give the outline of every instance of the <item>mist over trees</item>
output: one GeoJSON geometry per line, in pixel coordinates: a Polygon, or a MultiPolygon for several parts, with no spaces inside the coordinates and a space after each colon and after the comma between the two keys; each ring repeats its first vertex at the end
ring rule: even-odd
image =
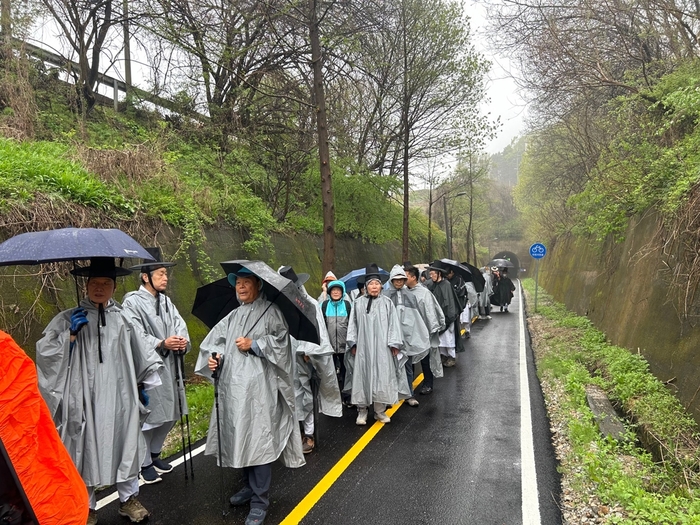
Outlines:
{"type": "Polygon", "coordinates": [[[698,85],[700,13],[697,4],[662,0],[627,3],[577,0],[559,5],[536,0],[489,2],[492,44],[516,65],[519,85],[529,97],[529,132],[527,149],[520,159],[520,181],[516,190],[517,200],[534,234],[552,237],[567,231],[604,238],[610,233],[619,239],[630,217],[654,206],[671,217],[698,181],[695,154],[689,145],[697,140],[695,94],[698,85]]]}

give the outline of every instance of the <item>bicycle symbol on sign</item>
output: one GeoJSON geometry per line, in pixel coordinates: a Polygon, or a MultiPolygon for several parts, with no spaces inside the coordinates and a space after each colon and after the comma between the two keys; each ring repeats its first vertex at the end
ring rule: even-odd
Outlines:
{"type": "Polygon", "coordinates": [[[533,258],[538,259],[543,258],[546,254],[546,247],[541,243],[536,243],[530,246],[530,254],[533,258]]]}

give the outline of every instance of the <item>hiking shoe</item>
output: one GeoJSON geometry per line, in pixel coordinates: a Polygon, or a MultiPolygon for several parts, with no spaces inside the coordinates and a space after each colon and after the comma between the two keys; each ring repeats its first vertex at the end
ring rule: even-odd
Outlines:
{"type": "Polygon", "coordinates": [[[449,357],[443,366],[446,367],[452,367],[456,366],[456,359],[451,357],[449,357]]]}
{"type": "Polygon", "coordinates": [[[419,405],[419,402],[413,397],[409,398],[406,401],[408,405],[414,407],[419,405]]]}
{"type": "Polygon", "coordinates": [[[229,501],[232,506],[237,506],[245,504],[249,502],[252,498],[253,494],[253,490],[249,487],[244,487],[232,496],[231,496],[229,501]]]}
{"type": "Polygon", "coordinates": [[[358,415],[356,421],[356,425],[363,426],[367,424],[367,420],[368,410],[367,408],[359,408],[358,411],[358,415]]]}
{"type": "Polygon", "coordinates": [[[149,516],[149,513],[138,500],[134,494],[125,502],[119,504],[118,514],[129,518],[131,522],[140,522],[149,516]]]}
{"type": "Polygon", "coordinates": [[[152,457],[152,464],[155,470],[159,474],[163,474],[171,472],[173,470],[173,466],[156,456],[157,457],[152,457]]]}
{"type": "Polygon", "coordinates": [[[97,525],[98,521],[97,515],[97,511],[93,509],[89,509],[89,513],[87,518],[86,525],[97,525]]]}
{"type": "Polygon", "coordinates": [[[157,483],[162,481],[162,479],[156,470],[153,464],[152,464],[147,467],[141,469],[140,477],[142,481],[146,484],[152,484],[157,483]]]}
{"type": "Polygon", "coordinates": [[[433,388],[429,386],[423,386],[419,392],[422,395],[427,395],[432,393],[433,392],[433,388]]]}
{"type": "Polygon", "coordinates": [[[382,423],[386,424],[390,423],[391,420],[389,416],[384,412],[378,412],[380,413],[375,412],[374,417],[374,418],[382,423]]]}
{"type": "Polygon", "coordinates": [[[302,439],[302,452],[305,454],[311,453],[314,449],[315,445],[313,437],[304,435],[302,439]]]}
{"type": "Polygon", "coordinates": [[[249,513],[245,521],[245,525],[262,525],[266,516],[266,510],[258,508],[251,508],[249,513]]]}

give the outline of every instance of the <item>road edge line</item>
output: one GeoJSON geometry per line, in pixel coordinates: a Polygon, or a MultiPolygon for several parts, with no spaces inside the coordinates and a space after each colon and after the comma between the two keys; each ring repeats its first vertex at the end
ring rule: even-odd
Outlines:
{"type": "Polygon", "coordinates": [[[534,449],[532,419],[529,390],[529,382],[526,350],[525,327],[525,306],[523,290],[520,281],[518,281],[520,305],[519,328],[519,367],[521,408],[520,412],[521,458],[521,480],[523,525],[541,525],[534,449]]]}

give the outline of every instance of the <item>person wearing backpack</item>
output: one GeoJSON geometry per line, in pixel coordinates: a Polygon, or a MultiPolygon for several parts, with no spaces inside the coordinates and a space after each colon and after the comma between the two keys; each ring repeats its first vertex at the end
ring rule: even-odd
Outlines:
{"type": "Polygon", "coordinates": [[[349,405],[350,394],[349,389],[351,378],[348,382],[348,391],[344,387],[348,374],[346,351],[346,342],[348,323],[351,310],[351,303],[346,299],[345,284],[339,280],[328,282],[327,291],[329,298],[321,303],[321,308],[331,344],[334,350],[334,358],[338,375],[338,379],[344,404],[349,405]]]}

